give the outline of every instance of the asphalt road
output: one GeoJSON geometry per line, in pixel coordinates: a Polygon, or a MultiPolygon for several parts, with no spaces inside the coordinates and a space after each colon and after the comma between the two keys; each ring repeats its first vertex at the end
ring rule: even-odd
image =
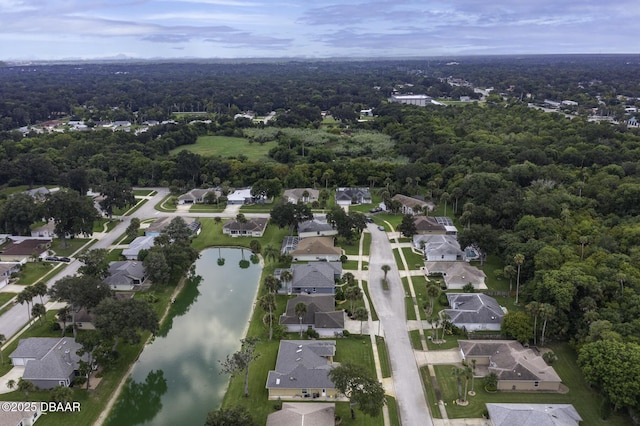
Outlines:
{"type": "Polygon", "coordinates": [[[405,293],[387,234],[383,231],[378,230],[377,225],[369,224],[368,228],[372,235],[372,240],[369,259],[369,291],[382,326],[389,355],[396,396],[402,424],[406,426],[433,425],[426,401],[420,376],[406,326],[405,293]],[[389,290],[383,290],[381,283],[385,273],[380,268],[385,264],[391,267],[387,277],[389,284],[389,290]]]}

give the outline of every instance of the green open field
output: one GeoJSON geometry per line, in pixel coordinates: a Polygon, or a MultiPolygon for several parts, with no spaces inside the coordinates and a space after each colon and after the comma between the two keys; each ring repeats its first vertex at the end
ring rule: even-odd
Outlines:
{"type": "Polygon", "coordinates": [[[276,146],[276,142],[266,142],[262,144],[256,143],[249,143],[248,139],[235,137],[217,136],[200,136],[195,145],[186,145],[176,148],[170,152],[172,156],[183,150],[187,150],[194,153],[204,156],[219,156],[227,158],[230,157],[237,157],[242,154],[250,160],[266,159],[269,150],[276,146]]]}

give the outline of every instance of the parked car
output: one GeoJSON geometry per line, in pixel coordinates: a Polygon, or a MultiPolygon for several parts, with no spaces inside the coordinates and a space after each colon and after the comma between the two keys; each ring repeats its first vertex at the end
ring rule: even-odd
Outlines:
{"type": "Polygon", "coordinates": [[[57,262],[63,262],[68,263],[72,260],[68,257],[50,256],[45,258],[46,261],[57,262]]]}
{"type": "Polygon", "coordinates": [[[385,226],[378,226],[378,230],[382,231],[386,231],[384,227],[385,226]]]}

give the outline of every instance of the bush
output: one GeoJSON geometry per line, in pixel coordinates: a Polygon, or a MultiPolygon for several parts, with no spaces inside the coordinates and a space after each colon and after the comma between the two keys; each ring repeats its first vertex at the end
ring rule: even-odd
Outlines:
{"type": "Polygon", "coordinates": [[[556,355],[551,351],[547,351],[549,352],[545,352],[542,356],[543,360],[549,365],[552,365],[558,359],[556,355]]]}
{"type": "Polygon", "coordinates": [[[312,329],[307,329],[306,334],[308,338],[312,338],[315,339],[319,338],[319,334],[316,330],[312,329]]]}
{"type": "Polygon", "coordinates": [[[493,392],[497,390],[498,378],[498,376],[494,373],[490,373],[489,375],[485,376],[484,381],[484,385],[486,390],[490,392],[493,392]]]}
{"type": "Polygon", "coordinates": [[[440,305],[444,307],[449,306],[449,304],[446,293],[442,292],[438,295],[438,301],[440,305]]]}
{"type": "Polygon", "coordinates": [[[475,291],[475,289],[472,283],[468,283],[463,286],[462,291],[465,293],[474,293],[475,291]]]}
{"type": "Polygon", "coordinates": [[[54,321],[52,321],[50,327],[51,331],[60,331],[61,329],[61,328],[60,324],[54,321]]]}
{"type": "Polygon", "coordinates": [[[346,255],[341,255],[340,258],[340,262],[344,264],[345,263],[347,262],[348,258],[346,255]]]}
{"type": "Polygon", "coordinates": [[[344,337],[348,337],[350,336],[350,332],[349,331],[345,329],[342,333],[344,337]]]}

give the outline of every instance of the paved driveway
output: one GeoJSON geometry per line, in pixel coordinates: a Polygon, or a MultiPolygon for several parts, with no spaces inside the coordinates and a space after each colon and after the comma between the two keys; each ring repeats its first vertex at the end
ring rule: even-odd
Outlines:
{"type": "Polygon", "coordinates": [[[372,235],[369,264],[369,291],[379,318],[382,324],[388,350],[399,410],[402,422],[406,426],[433,425],[426,401],[416,361],[407,330],[405,306],[405,294],[389,241],[385,232],[378,230],[376,225],[369,224],[368,228],[372,235]],[[380,267],[385,264],[391,267],[387,277],[390,286],[388,291],[382,290],[381,281],[384,275],[380,267]]]}

